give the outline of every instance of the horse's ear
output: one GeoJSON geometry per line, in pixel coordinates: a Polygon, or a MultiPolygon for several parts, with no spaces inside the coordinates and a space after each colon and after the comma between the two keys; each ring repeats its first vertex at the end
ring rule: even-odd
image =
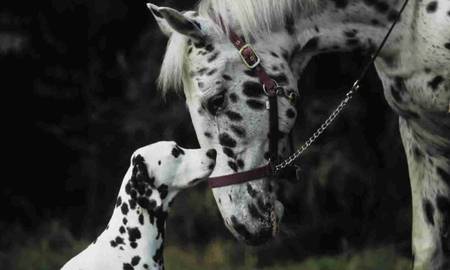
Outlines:
{"type": "Polygon", "coordinates": [[[184,35],[198,39],[201,39],[205,36],[200,27],[200,24],[193,19],[188,17],[176,10],[171,8],[165,7],[159,7],[151,3],[147,3],[147,6],[150,10],[157,22],[162,32],[167,36],[169,36],[175,31],[184,35]]]}

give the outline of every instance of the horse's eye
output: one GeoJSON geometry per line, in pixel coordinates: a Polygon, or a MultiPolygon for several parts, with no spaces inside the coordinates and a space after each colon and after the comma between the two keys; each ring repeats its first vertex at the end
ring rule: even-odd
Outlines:
{"type": "Polygon", "coordinates": [[[207,102],[206,106],[209,113],[213,115],[217,115],[219,112],[225,108],[225,93],[223,92],[220,93],[210,98],[207,102]]]}

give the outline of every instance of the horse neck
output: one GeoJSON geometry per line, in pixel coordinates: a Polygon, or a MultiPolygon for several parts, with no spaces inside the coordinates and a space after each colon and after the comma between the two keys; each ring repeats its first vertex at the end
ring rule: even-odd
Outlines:
{"type": "MultiPolygon", "coordinates": [[[[133,257],[139,256],[140,259],[139,266],[147,265],[148,269],[163,269],[163,251],[165,231],[168,210],[167,205],[162,209],[150,212],[136,204],[129,194],[126,193],[125,186],[127,181],[123,181],[123,183],[116,202],[114,211],[106,229],[99,238],[98,240],[107,245],[107,248],[112,248],[122,258],[128,258],[130,263],[133,257]]],[[[128,260],[124,259],[125,263],[128,260]]]]}
{"type": "MultiPolygon", "coordinates": [[[[298,14],[294,15],[295,21],[295,28],[294,37],[302,48],[302,52],[313,54],[332,51],[351,51],[355,50],[372,51],[376,49],[383,39],[401,7],[404,1],[400,0],[375,1],[346,0],[342,1],[326,1],[321,7],[299,10],[298,14]]],[[[400,46],[399,41],[400,36],[404,35],[404,31],[400,31],[393,31],[383,51],[384,55],[388,54],[400,46]]],[[[402,15],[397,29],[410,23],[411,13],[414,10],[415,0],[410,0],[408,7],[402,15]]]]}

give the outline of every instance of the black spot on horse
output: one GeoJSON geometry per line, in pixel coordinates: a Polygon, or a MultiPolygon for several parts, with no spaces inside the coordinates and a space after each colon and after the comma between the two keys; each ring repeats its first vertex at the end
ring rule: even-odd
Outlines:
{"type": "Polygon", "coordinates": [[[208,138],[211,138],[212,137],[211,133],[207,132],[204,132],[204,136],[208,138]]]}
{"type": "Polygon", "coordinates": [[[421,160],[424,156],[423,154],[418,147],[413,147],[413,153],[416,160],[421,160]]]}
{"type": "Polygon", "coordinates": [[[249,206],[248,207],[250,215],[252,218],[257,219],[261,218],[261,214],[258,211],[257,207],[252,203],[251,203],[247,205],[249,206]]]}
{"type": "Polygon", "coordinates": [[[215,60],[219,56],[219,52],[215,52],[215,53],[207,58],[208,63],[209,63],[215,60]]]}
{"type": "Polygon", "coordinates": [[[239,113],[232,111],[226,111],[225,114],[230,120],[235,121],[241,121],[243,119],[241,115],[239,113]]]}
{"type": "Polygon", "coordinates": [[[242,138],[246,137],[246,130],[243,128],[238,126],[232,125],[230,127],[234,134],[235,134],[239,137],[242,138]]]}
{"type": "Polygon", "coordinates": [[[211,70],[206,73],[207,76],[210,76],[217,72],[217,68],[216,70],[215,68],[211,70]]]}
{"type": "Polygon", "coordinates": [[[230,194],[228,194],[228,196],[231,203],[233,200],[230,194]]]}
{"type": "Polygon", "coordinates": [[[234,172],[237,172],[238,170],[237,164],[235,162],[231,161],[230,162],[229,160],[228,165],[234,172]]]}
{"type": "Polygon", "coordinates": [[[176,158],[177,158],[181,155],[184,155],[185,153],[179,146],[175,146],[172,150],[172,155],[176,158]]]}
{"type": "Polygon", "coordinates": [[[375,9],[379,12],[381,13],[385,13],[389,10],[389,6],[386,2],[382,1],[378,1],[375,5],[375,9]]]}
{"type": "Polygon", "coordinates": [[[348,4],[348,1],[346,0],[332,0],[335,4],[336,8],[340,9],[344,9],[348,4]]]}
{"type": "Polygon", "coordinates": [[[258,193],[251,185],[252,184],[248,184],[246,185],[248,194],[253,198],[255,198],[256,197],[258,193]]]}
{"type": "Polygon", "coordinates": [[[425,214],[426,220],[429,224],[434,226],[435,222],[434,221],[434,208],[432,204],[428,199],[424,199],[423,202],[423,207],[425,214]]]}
{"type": "Polygon", "coordinates": [[[265,108],[265,107],[264,103],[261,102],[257,100],[251,99],[250,99],[246,101],[246,104],[251,108],[257,110],[264,110],[265,108]]]}
{"type": "Polygon", "coordinates": [[[231,93],[229,96],[229,97],[231,101],[231,102],[236,103],[238,101],[238,97],[235,93],[231,93]]]}
{"type": "Polygon", "coordinates": [[[444,80],[444,78],[442,76],[438,75],[439,76],[435,76],[432,80],[428,82],[428,86],[432,88],[432,90],[434,90],[435,91],[444,80]]]}
{"type": "Polygon", "coordinates": [[[313,51],[317,49],[318,47],[319,42],[319,38],[317,37],[313,37],[315,38],[310,39],[305,45],[302,49],[302,50],[309,51],[313,51]]]}
{"type": "Polygon", "coordinates": [[[232,216],[231,217],[231,222],[234,229],[241,235],[246,239],[250,239],[252,235],[251,234],[245,226],[237,220],[237,219],[234,215],[232,216]]]}
{"type": "Polygon", "coordinates": [[[401,95],[398,89],[393,86],[391,86],[391,93],[393,98],[396,103],[403,103],[403,100],[401,95]]]}
{"type": "Polygon", "coordinates": [[[446,43],[445,42],[444,47],[449,50],[450,50],[450,42],[446,43]]]}
{"type": "Polygon", "coordinates": [[[234,148],[236,145],[236,141],[227,133],[223,133],[219,135],[219,143],[223,146],[231,148],[234,148]]]}
{"type": "Polygon", "coordinates": [[[429,13],[434,13],[437,9],[438,4],[437,1],[431,1],[433,2],[428,3],[426,7],[426,11],[429,13]]]}
{"type": "Polygon", "coordinates": [[[243,169],[245,165],[243,160],[242,159],[238,159],[237,162],[238,167],[241,169],[243,169]]]}
{"type": "Polygon", "coordinates": [[[253,98],[257,97],[261,97],[263,95],[264,91],[261,85],[261,84],[255,82],[249,81],[248,81],[243,84],[243,93],[247,96],[253,98]]]}
{"type": "Polygon", "coordinates": [[[222,77],[224,80],[231,81],[232,79],[229,75],[225,74],[223,75],[222,76],[222,77]]]}
{"type": "Polygon", "coordinates": [[[296,114],[294,110],[290,108],[286,111],[286,116],[291,119],[295,118],[296,114]]]}
{"type": "Polygon", "coordinates": [[[450,173],[446,171],[442,168],[437,166],[436,171],[438,175],[448,186],[450,189],[450,173]]]}
{"type": "Polygon", "coordinates": [[[279,55],[276,53],[272,51],[270,53],[273,57],[278,58],[279,58],[279,55]]]}

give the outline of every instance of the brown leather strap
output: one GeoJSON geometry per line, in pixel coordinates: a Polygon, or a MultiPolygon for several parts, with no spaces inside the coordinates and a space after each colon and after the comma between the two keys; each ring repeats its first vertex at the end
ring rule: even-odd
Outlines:
{"type": "Polygon", "coordinates": [[[209,187],[212,188],[227,186],[237,184],[244,183],[250,181],[267,177],[272,176],[272,168],[270,164],[248,171],[221,176],[216,177],[212,177],[208,179],[209,187]]]}

